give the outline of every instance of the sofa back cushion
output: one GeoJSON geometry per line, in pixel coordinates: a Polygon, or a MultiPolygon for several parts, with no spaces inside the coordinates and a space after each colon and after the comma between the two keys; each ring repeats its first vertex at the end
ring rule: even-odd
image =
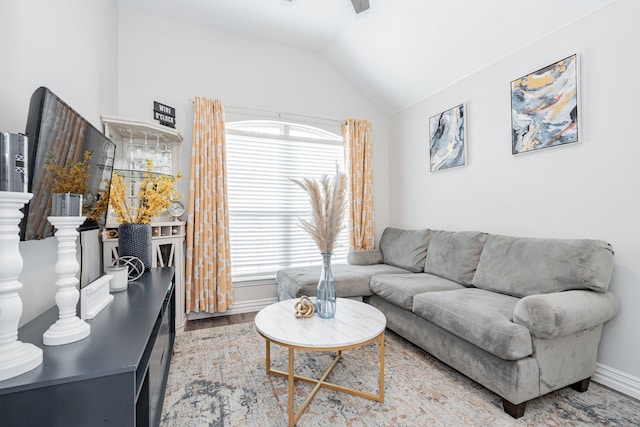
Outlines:
{"type": "Polygon", "coordinates": [[[575,289],[585,289],[603,292],[608,288],[613,266],[613,250],[608,243],[598,240],[524,238],[496,235],[490,235],[484,247],[476,273],[472,283],[476,287],[520,297],[536,294],[542,294],[575,289]]]}
{"type": "Polygon", "coordinates": [[[424,268],[424,272],[436,275],[462,284],[466,286],[471,285],[480,257],[482,251],[489,234],[472,231],[466,231],[454,232],[437,230],[432,232],[427,252],[426,262],[424,268]]]}
{"type": "Polygon", "coordinates": [[[388,227],[383,232],[380,242],[379,247],[382,252],[384,263],[390,265],[408,270],[412,272],[422,272],[423,270],[428,245],[431,232],[427,229],[421,230],[405,230],[388,227]]]}

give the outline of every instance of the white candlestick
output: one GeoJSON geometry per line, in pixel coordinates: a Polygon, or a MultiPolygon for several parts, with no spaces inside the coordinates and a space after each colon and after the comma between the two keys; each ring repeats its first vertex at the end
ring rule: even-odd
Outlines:
{"type": "Polygon", "coordinates": [[[79,299],[79,292],[77,288],[78,281],[76,277],[79,267],[76,257],[76,241],[78,234],[77,227],[84,223],[85,217],[79,216],[52,216],[47,219],[57,230],[55,234],[58,241],[58,260],[55,266],[55,270],[59,277],[56,283],[58,290],[55,296],[55,300],[59,310],[59,319],[43,335],[43,344],[48,345],[61,345],[77,341],[86,337],[90,334],[90,326],[76,315],[76,306],[79,299]]]}
{"type": "Polygon", "coordinates": [[[22,374],[35,368],[41,364],[43,360],[42,350],[34,345],[18,341],[18,326],[23,307],[18,291],[23,285],[17,280],[23,268],[23,263],[19,248],[19,222],[23,215],[20,210],[33,196],[29,193],[0,191],[0,381],[22,374]]]}

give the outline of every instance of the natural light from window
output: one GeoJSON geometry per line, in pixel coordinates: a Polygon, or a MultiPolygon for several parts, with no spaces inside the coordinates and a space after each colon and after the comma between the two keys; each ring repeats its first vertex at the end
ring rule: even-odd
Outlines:
{"type": "MultiPolygon", "coordinates": [[[[289,179],[292,178],[318,178],[324,174],[335,175],[337,168],[344,173],[344,155],[343,140],[341,136],[313,126],[267,120],[246,121],[226,123],[228,194],[233,281],[273,278],[278,269],[287,267],[320,264],[321,256],[313,241],[298,225],[299,218],[308,218],[310,209],[307,194],[289,179]]],[[[345,215],[345,226],[334,252],[333,262],[345,262],[348,251],[347,215],[345,215]]]]}

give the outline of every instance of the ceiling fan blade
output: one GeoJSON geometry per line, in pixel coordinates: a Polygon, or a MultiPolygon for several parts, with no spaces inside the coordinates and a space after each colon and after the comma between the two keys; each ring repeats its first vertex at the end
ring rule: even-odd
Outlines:
{"type": "Polygon", "coordinates": [[[369,0],[351,0],[352,3],[356,13],[358,14],[369,9],[370,7],[369,0]]]}
{"type": "MultiPolygon", "coordinates": [[[[367,10],[371,7],[370,6],[369,0],[351,0],[353,6],[355,10],[356,14],[358,14],[367,10]]],[[[283,5],[284,4],[291,5],[298,0],[282,0],[283,5]]]]}

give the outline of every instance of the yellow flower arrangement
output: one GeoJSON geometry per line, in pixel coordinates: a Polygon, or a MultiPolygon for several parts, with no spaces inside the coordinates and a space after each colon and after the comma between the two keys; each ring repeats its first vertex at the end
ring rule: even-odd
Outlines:
{"type": "Polygon", "coordinates": [[[75,162],[66,167],[57,166],[52,153],[47,157],[44,168],[47,173],[45,177],[45,182],[51,186],[52,193],[62,193],[85,194],[88,190],[88,186],[90,163],[93,152],[86,150],[82,161],[75,162]]]}
{"type": "Polygon", "coordinates": [[[139,206],[134,208],[128,201],[126,187],[123,177],[118,172],[114,172],[111,183],[110,201],[110,205],[115,213],[118,221],[122,224],[149,224],[154,216],[158,215],[169,206],[172,202],[181,198],[175,187],[175,182],[182,177],[179,173],[176,177],[166,175],[152,173],[152,161],[147,159],[146,166],[146,172],[143,173],[143,180],[140,185],[140,190],[138,194],[139,206]]]}
{"type": "MultiPolygon", "coordinates": [[[[58,166],[55,161],[53,154],[49,154],[46,159],[44,168],[46,172],[44,180],[45,184],[50,186],[52,193],[68,193],[85,195],[89,192],[88,183],[90,177],[89,170],[91,167],[90,163],[93,153],[87,149],[84,154],[83,160],[71,163],[67,166],[58,166]]],[[[106,211],[108,198],[104,197],[99,197],[96,203],[88,210],[86,206],[87,200],[85,196],[83,211],[84,215],[90,220],[99,220],[102,213],[106,211]]],[[[106,189],[109,185],[108,181],[106,189]]]]}

